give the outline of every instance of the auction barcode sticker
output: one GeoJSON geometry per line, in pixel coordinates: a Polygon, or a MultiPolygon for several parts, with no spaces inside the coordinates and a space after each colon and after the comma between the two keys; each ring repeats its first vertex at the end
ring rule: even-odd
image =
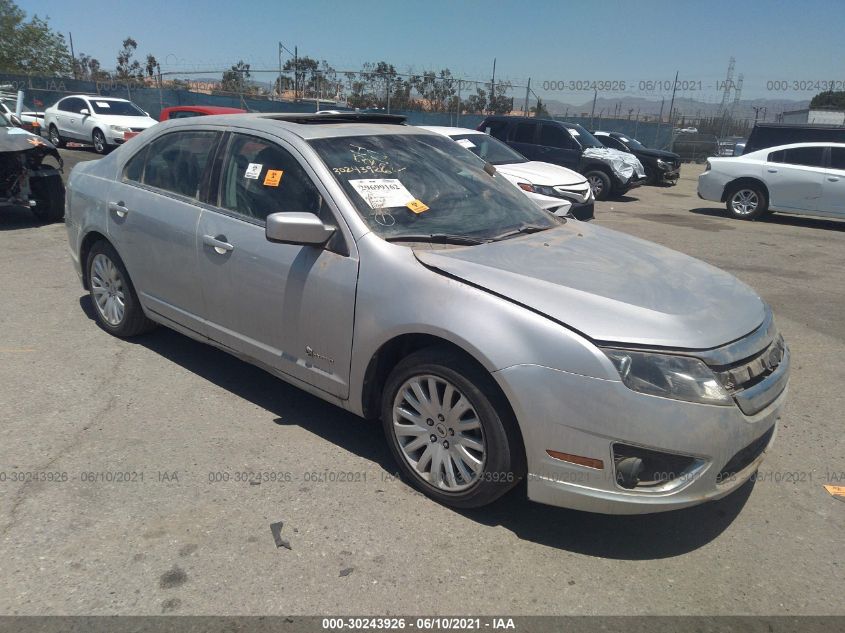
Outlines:
{"type": "Polygon", "coordinates": [[[416,199],[398,179],[357,179],[347,181],[372,209],[402,207],[416,199]]]}

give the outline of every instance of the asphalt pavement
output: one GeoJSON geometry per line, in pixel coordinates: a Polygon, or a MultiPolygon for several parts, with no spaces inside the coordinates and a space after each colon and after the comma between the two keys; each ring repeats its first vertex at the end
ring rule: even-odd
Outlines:
{"type": "MultiPolygon", "coordinates": [[[[695,197],[695,179],[703,166],[684,165],[679,185],[669,188],[641,187],[619,201],[598,203],[594,222],[672,247],[725,269],[752,285],[771,305],[794,357],[790,394],[776,441],[755,481],[723,500],[674,513],[634,517],[601,516],[528,503],[519,487],[491,508],[459,512],[435,504],[399,480],[379,426],[339,410],[223,353],[162,328],[130,342],[109,336],[94,323],[91,305],[71,266],[63,224],[38,226],[25,211],[0,211],[0,614],[843,614],[845,503],[826,492],[824,484],[845,485],[845,222],[777,215],[766,221],[742,222],[725,217],[724,208],[695,197]],[[278,523],[290,548],[277,546],[270,525],[278,523]]],[[[97,158],[90,150],[62,150],[68,171],[75,161],[97,158]]]]}

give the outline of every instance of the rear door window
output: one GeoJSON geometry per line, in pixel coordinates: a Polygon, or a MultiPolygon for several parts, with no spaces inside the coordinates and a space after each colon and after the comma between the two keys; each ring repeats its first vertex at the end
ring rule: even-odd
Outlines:
{"type": "Polygon", "coordinates": [[[515,127],[513,138],[513,142],[521,143],[534,144],[535,142],[535,134],[536,124],[527,122],[520,122],[515,127]]]}
{"type": "Polygon", "coordinates": [[[818,167],[825,167],[824,154],[825,148],[822,146],[810,146],[777,151],[769,154],[769,162],[773,162],[799,166],[818,167]]]}
{"type": "MultiPolygon", "coordinates": [[[[208,131],[191,131],[167,134],[153,142],[147,150],[142,182],[149,186],[188,197],[197,198],[203,175],[219,136],[218,132],[208,131]]],[[[132,160],[127,167],[126,177],[130,179],[130,173],[137,173],[132,160]]]]}
{"type": "Polygon", "coordinates": [[[830,165],[831,169],[833,169],[845,171],[845,148],[841,147],[832,147],[830,157],[830,165]]]}

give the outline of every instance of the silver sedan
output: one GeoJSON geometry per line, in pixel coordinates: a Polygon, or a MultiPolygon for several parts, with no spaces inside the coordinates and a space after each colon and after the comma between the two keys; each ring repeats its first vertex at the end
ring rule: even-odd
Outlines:
{"type": "Polygon", "coordinates": [[[232,353],[317,396],[366,418],[381,418],[387,440],[405,479],[432,498],[457,508],[488,504],[525,479],[529,498],[544,503],[606,513],[646,513],[681,508],[726,495],[752,476],[774,437],[788,382],[789,354],[767,305],[748,287],[722,271],[668,249],[599,227],[545,214],[490,166],[447,138],[405,125],[398,116],[342,114],[213,116],[160,123],[100,161],[79,164],[68,179],[67,227],[72,258],[103,329],[119,337],[137,336],[160,324],[232,353]]]}

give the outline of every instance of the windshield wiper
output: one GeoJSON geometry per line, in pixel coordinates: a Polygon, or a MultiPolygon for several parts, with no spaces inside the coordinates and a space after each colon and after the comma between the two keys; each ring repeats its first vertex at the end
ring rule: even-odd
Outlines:
{"type": "Polygon", "coordinates": [[[492,238],[493,241],[496,241],[524,234],[529,234],[544,231],[553,228],[552,226],[544,226],[524,224],[510,231],[498,235],[492,238]]]}
{"type": "Polygon", "coordinates": [[[476,245],[486,243],[492,240],[481,238],[477,238],[468,236],[445,234],[403,234],[385,237],[385,240],[391,242],[399,241],[418,242],[426,242],[447,244],[476,245]]]}

